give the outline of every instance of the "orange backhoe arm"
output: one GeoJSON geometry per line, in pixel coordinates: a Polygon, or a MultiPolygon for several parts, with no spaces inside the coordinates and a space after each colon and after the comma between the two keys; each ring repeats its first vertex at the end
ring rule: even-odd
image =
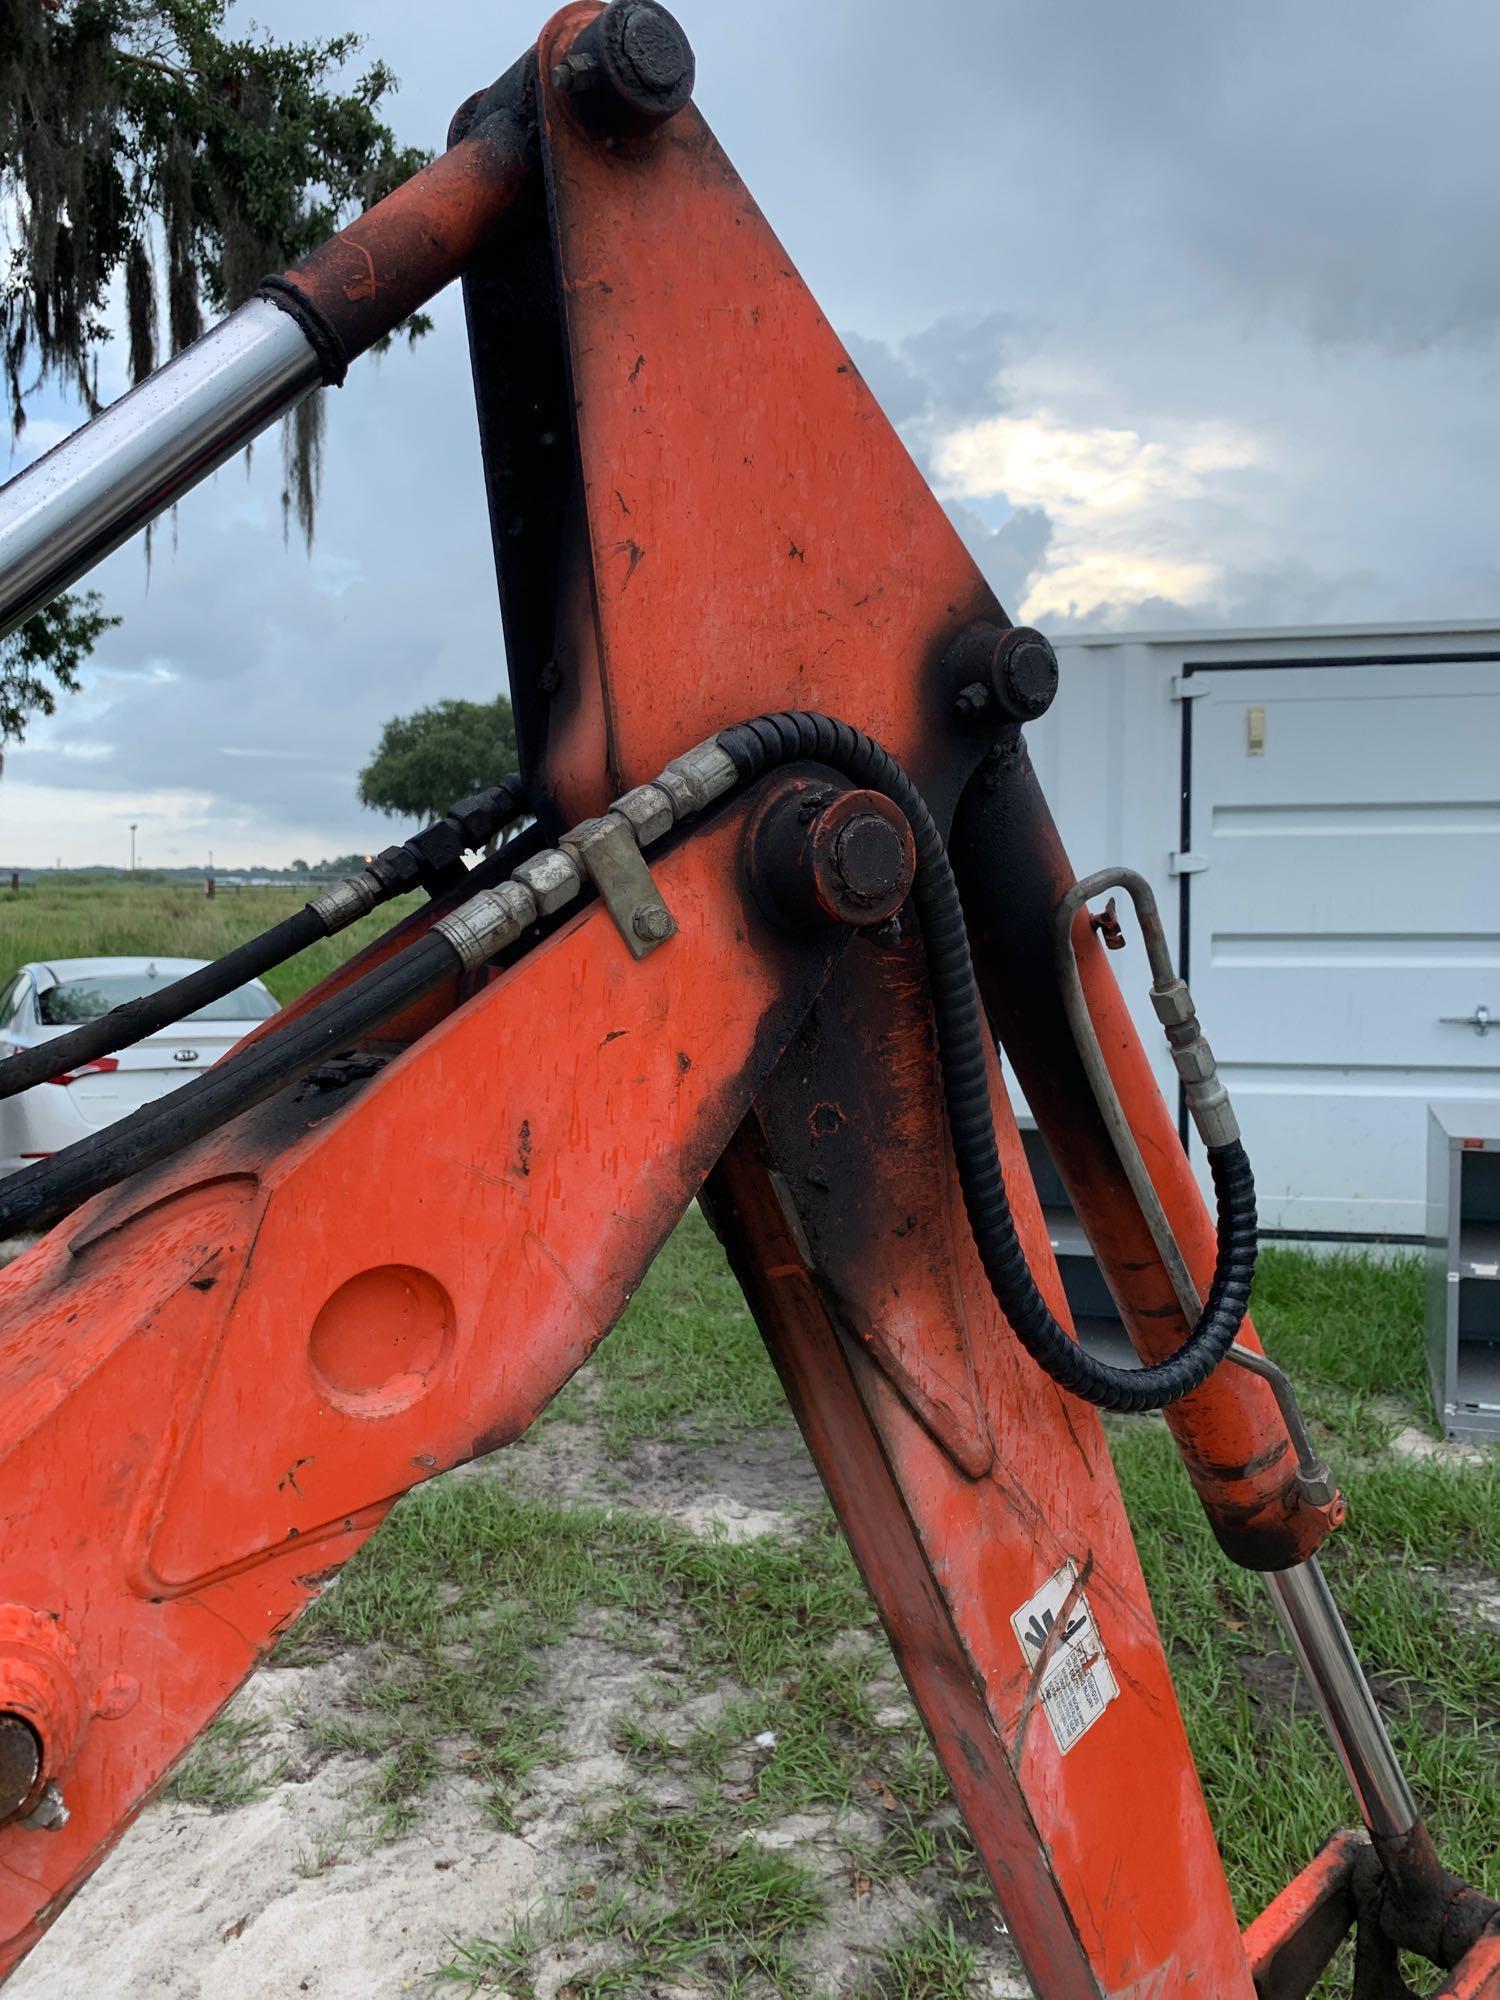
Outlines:
{"type": "MultiPolygon", "coordinates": [[[[606,1332],[710,1168],[711,1200],[1029,1960],[1048,1994],[1112,1992],[1146,1969],[1215,1965],[1221,1992],[1249,1994],[1242,1952],[1097,1418],[1047,1382],[1008,1336],[968,1245],[942,1129],[919,941],[909,924],[877,939],[773,924],[757,905],[752,828],[786,803],[827,793],[794,774],[769,779],[658,863],[654,878],[679,927],[665,947],[638,961],[596,902],[407,1047],[369,1075],[337,1062],[176,1160],[98,1198],[0,1276],[0,1311],[14,1338],[0,1411],[6,1503],[0,1708],[29,1720],[69,1812],[66,1825],[9,1828],[1,1857],[7,1958],[22,1950],[258,1660],[412,1484],[517,1437],[606,1332]],[[1046,1671],[1009,1629],[1012,1614],[1069,1565],[1109,1663],[1112,1711],[1065,1754],[1038,1692],[1046,1671]],[[1106,1801],[1120,1784],[1155,1804],[1150,1842],[1106,1801]],[[1110,1899],[1129,1893],[1133,1923],[1110,1922],[1110,1899]]],[[[991,1083],[1029,1254],[1065,1310],[998,1076],[991,1083]]]]}
{"type": "MultiPolygon", "coordinates": [[[[430,934],[462,942],[465,966],[284,1090],[70,1214],[0,1278],[0,1807],[0,1966],[13,1966],[224,1702],[411,1485],[516,1439],[605,1335],[695,1194],[726,1246],[1041,2000],[1300,2000],[1358,1917],[1368,2000],[1396,1995],[1398,1942],[1450,1968],[1449,1996],[1500,1994],[1494,1910],[1440,1871],[1399,1777],[1357,1730],[1359,1678],[1325,1692],[1369,1834],[1343,1836],[1241,1936],[1096,1410],[1048,1379],[1000,1310],[970,1229],[943,1104],[929,950],[914,914],[912,837],[886,800],[813,759],[739,779],[648,836],[649,788],[680,754],[755,716],[820,710],[877,738],[923,794],[962,887],[985,1022],[982,1075],[1020,1248],[1055,1319],[1068,1312],[995,1052],[1014,1064],[1142,1358],[1159,1361],[1188,1337],[1183,1308],[1064,1020],[1052,930],[1073,877],[1027,759],[1021,725],[1046,707],[1010,623],[695,107],[686,38],[652,0],[580,1],[549,22],[534,52],[459,112],[447,155],[266,293],[282,395],[326,379],[440,284],[462,277],[523,772],[539,821],[529,847],[581,858],[612,827],[590,899],[556,912],[537,894],[493,951],[460,883],[261,1032],[273,1049],[430,934]]],[[[1308,1476],[1270,1383],[1224,1364],[1167,1416],[1221,1546],[1304,1606],[1339,1502],[1308,1476]]],[[[1098,941],[1078,926],[1080,973],[1112,1081],[1194,1284],[1209,1286],[1215,1233],[1098,941]]]]}
{"type": "Polygon", "coordinates": [[[5,1534],[0,1560],[0,1709],[32,1725],[69,1814],[65,1826],[10,1825],[0,1837],[0,1951],[8,1965],[22,1952],[250,1670],[413,1484],[520,1435],[615,1321],[822,983],[840,938],[794,939],[769,927],[738,877],[742,807],[662,862],[657,877],[679,920],[672,948],[637,963],[597,903],[424,1035],[369,1075],[337,1062],[173,1162],[100,1197],[0,1274],[0,1321],[8,1331],[0,1416],[5,1534]]]}

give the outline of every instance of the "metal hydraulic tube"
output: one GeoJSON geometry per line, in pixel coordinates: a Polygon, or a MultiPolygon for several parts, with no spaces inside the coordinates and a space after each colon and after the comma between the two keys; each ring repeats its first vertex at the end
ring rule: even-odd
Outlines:
{"type": "MultiPolygon", "coordinates": [[[[1180,1348],[1185,1330],[1178,1299],[1125,1172],[1074,1040],[1059,982],[1055,930],[1057,906],[1076,881],[1017,731],[1001,734],[986,765],[962,796],[949,848],[960,883],[981,996],[1139,1353],[1154,1363],[1180,1348]]],[[[1265,1570],[1287,1569],[1314,1553],[1332,1527],[1331,1511],[1303,1488],[1295,1446],[1269,1386],[1240,1368],[1221,1368],[1167,1413],[1167,1420],[1221,1547],[1241,1566],[1265,1570]]],[[[1079,962],[1090,1007],[1120,1097],[1157,1183],[1188,1267],[1205,1293],[1211,1283],[1216,1247],[1214,1227],[1116,984],[1093,937],[1079,962]]],[[[1248,1321],[1238,1337],[1247,1348],[1257,1345],[1248,1321]]]]}
{"type": "MultiPolygon", "coordinates": [[[[1211,1055],[1197,1025],[1185,983],[1177,978],[1154,893],[1146,879],[1130,869],[1101,870],[1075,883],[1059,901],[1056,918],[1057,973],[1068,1024],[1102,1118],[1188,1325],[1201,1310],[1201,1297],[1154,1186],[1112,1080],[1084,993],[1072,933],[1079,912],[1091,898],[1111,888],[1124,888],[1134,904],[1153,979],[1152,999],[1180,996],[1182,1005],[1167,1011],[1179,1015],[1186,1009],[1188,1029],[1169,1036],[1190,1091],[1196,1093],[1195,1115],[1207,1115],[1238,1128],[1211,1055]]],[[[1305,1497],[1318,1507],[1332,1504],[1335,1490],[1331,1474],[1313,1444],[1289,1377],[1263,1353],[1236,1341],[1226,1358],[1268,1382],[1298,1456],[1298,1479],[1305,1497]]]]}
{"type": "Polygon", "coordinates": [[[147,379],[0,489],[0,638],[7,634],[304,398],[323,379],[319,358],[295,318],[267,300],[250,300],[147,379]]]}
{"type": "MultiPolygon", "coordinates": [[[[1265,1573],[1268,1590],[1291,1649],[1315,1697],[1368,1829],[1375,1835],[1396,1837],[1409,1833],[1419,1820],[1418,1809],[1316,1555],[1293,1567],[1265,1573]]],[[[1202,1301],[1122,1108],[1100,1046],[1081,981],[1073,939],[1074,923],[1090,898],[1111,888],[1124,888],[1136,906],[1153,978],[1153,995],[1186,989],[1176,974],[1153,893],[1143,877],[1128,869],[1113,869],[1085,877],[1063,895],[1057,909],[1058,977],[1070,1026],[1101,1113],[1171,1281],[1186,1323],[1194,1322],[1202,1301]]],[[[1236,1344],[1229,1357],[1270,1380],[1297,1449],[1302,1488],[1315,1503],[1327,1503],[1332,1492],[1329,1470],[1317,1458],[1290,1383],[1268,1359],[1236,1344]]],[[[1215,1069],[1204,1044],[1203,1085],[1216,1083],[1215,1069]]]]}

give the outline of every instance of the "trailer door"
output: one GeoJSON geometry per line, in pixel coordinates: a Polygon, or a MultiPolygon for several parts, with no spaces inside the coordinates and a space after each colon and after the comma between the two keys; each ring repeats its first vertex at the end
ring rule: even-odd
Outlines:
{"type": "Polygon", "coordinates": [[[1183,898],[1189,981],[1240,1115],[1268,1229],[1308,1234],[1421,1237],[1424,1222],[1426,1105],[1431,1099],[1500,1099],[1500,662],[1492,655],[1359,663],[1187,665],[1183,898]]]}

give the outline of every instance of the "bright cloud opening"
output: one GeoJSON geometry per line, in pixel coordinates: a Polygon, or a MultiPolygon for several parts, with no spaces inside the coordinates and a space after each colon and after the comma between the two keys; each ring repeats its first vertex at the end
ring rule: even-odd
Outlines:
{"type": "Polygon", "coordinates": [[[1002,497],[1012,505],[1045,508],[1056,530],[1048,557],[1021,610],[1026,617],[1085,613],[1102,604],[1126,604],[1159,595],[1187,604],[1211,599],[1222,578],[1218,565],[1206,559],[1184,503],[1201,500],[1219,479],[1259,464],[1261,451],[1251,434],[1221,422],[1174,427],[1164,436],[1149,439],[1134,429],[1075,424],[1044,408],[1028,416],[998,415],[949,433],[935,452],[934,471],[943,497],[971,501],[1002,497]]]}

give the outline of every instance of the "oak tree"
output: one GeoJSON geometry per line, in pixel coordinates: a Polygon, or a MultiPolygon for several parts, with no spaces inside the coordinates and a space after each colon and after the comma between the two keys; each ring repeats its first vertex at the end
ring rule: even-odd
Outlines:
{"type": "Polygon", "coordinates": [[[516,768],[517,750],[511,703],[502,695],[487,703],[450,699],[387,722],[372,760],[359,775],[360,803],[389,815],[428,822],[440,818],[456,800],[492,786],[516,768]]]}

